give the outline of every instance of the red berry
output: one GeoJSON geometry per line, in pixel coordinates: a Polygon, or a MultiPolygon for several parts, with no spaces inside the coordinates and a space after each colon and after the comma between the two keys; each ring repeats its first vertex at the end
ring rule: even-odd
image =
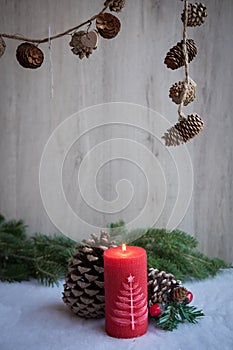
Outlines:
{"type": "Polygon", "coordinates": [[[152,305],[149,310],[150,315],[153,317],[155,316],[159,316],[162,312],[161,308],[160,308],[159,304],[155,303],[157,304],[152,305]]]}
{"type": "Polygon", "coordinates": [[[193,299],[193,295],[192,292],[188,291],[186,295],[187,301],[186,303],[190,303],[193,299]]]}

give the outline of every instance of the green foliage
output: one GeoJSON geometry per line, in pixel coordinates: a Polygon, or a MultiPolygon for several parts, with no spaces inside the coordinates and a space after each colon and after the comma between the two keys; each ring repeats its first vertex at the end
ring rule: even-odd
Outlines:
{"type": "MultiPolygon", "coordinates": [[[[67,271],[67,263],[76,247],[76,242],[62,235],[56,235],[48,236],[41,233],[37,233],[32,237],[28,237],[26,233],[26,226],[22,220],[16,221],[17,220],[6,221],[4,217],[0,214],[0,280],[10,282],[28,280],[33,277],[47,285],[53,285],[59,279],[64,277],[67,271]]],[[[211,275],[215,275],[220,269],[230,267],[225,262],[217,258],[209,258],[197,250],[198,243],[196,239],[188,234],[178,230],[174,230],[170,232],[164,229],[146,228],[140,228],[132,230],[128,232],[123,221],[109,224],[109,231],[112,239],[121,240],[145,248],[147,252],[147,257],[148,267],[155,267],[173,274],[176,279],[186,280],[190,278],[204,279],[211,275]]]]}
{"type": "Polygon", "coordinates": [[[204,316],[204,314],[202,310],[197,310],[196,306],[191,306],[174,302],[170,302],[165,305],[165,306],[164,310],[159,317],[157,323],[157,325],[161,328],[165,330],[171,331],[177,328],[180,323],[185,323],[183,322],[187,321],[191,323],[196,323],[198,322],[198,318],[204,316]]]}
{"type": "Polygon", "coordinates": [[[46,285],[53,285],[60,278],[64,278],[64,276],[67,271],[67,264],[75,248],[76,243],[68,238],[61,235],[46,236],[40,233],[36,233],[34,237],[28,238],[26,234],[26,227],[22,220],[18,221],[5,221],[4,217],[0,215],[0,280],[12,282],[13,281],[18,281],[18,282],[35,278],[46,285]]]}

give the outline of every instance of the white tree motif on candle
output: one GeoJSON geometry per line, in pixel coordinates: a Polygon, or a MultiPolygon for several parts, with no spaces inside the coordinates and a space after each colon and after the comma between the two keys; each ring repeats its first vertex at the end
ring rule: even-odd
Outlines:
{"type": "Polygon", "coordinates": [[[114,317],[112,314],[111,318],[114,323],[120,326],[129,326],[130,324],[132,330],[135,330],[136,325],[138,325],[142,322],[146,320],[148,316],[147,301],[146,297],[142,291],[142,289],[139,285],[139,283],[135,281],[135,277],[131,274],[127,278],[127,282],[122,282],[122,288],[119,292],[119,294],[115,303],[116,308],[113,309],[114,317]]]}

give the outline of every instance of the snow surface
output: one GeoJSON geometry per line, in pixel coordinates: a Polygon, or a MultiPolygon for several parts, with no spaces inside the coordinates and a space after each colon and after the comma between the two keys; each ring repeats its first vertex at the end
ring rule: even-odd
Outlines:
{"type": "Polygon", "coordinates": [[[192,304],[204,310],[205,315],[196,326],[188,323],[180,325],[176,331],[166,332],[155,328],[154,324],[150,323],[147,334],[141,337],[132,339],[117,339],[107,336],[104,329],[104,320],[88,320],[82,319],[73,314],[61,300],[61,296],[63,289],[62,283],[57,287],[51,288],[42,286],[36,282],[14,283],[0,283],[0,350],[7,350],[83,350],[164,350],[233,350],[233,270],[227,270],[218,274],[215,278],[211,278],[204,281],[185,283],[185,287],[192,291],[194,295],[194,300],[192,304]]]}

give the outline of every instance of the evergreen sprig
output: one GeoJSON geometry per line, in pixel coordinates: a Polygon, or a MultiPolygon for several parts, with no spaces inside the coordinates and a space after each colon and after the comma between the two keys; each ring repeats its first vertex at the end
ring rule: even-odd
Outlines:
{"type": "Polygon", "coordinates": [[[50,285],[57,284],[57,280],[64,277],[67,271],[67,264],[75,248],[76,243],[67,237],[60,235],[55,235],[49,236],[39,233],[36,234],[32,237],[27,237],[26,232],[26,227],[22,220],[16,221],[6,221],[2,215],[0,217],[0,280],[10,282],[17,281],[19,282],[33,278],[38,280],[45,285],[50,285]]]}
{"type": "Polygon", "coordinates": [[[165,306],[164,310],[159,317],[157,323],[157,325],[161,328],[165,330],[171,331],[177,328],[180,323],[185,323],[183,322],[187,321],[191,323],[197,323],[199,317],[203,317],[204,315],[203,311],[202,310],[198,310],[195,306],[191,306],[179,303],[174,302],[170,302],[165,305],[165,306]]]}

